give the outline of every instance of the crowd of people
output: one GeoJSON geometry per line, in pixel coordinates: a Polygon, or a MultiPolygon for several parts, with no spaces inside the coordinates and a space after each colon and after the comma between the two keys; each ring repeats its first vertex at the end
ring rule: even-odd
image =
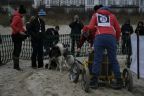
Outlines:
{"type": "MultiPolygon", "coordinates": [[[[91,19],[89,24],[84,26],[84,25],[81,21],[78,15],[75,15],[74,18],[73,22],[70,23],[69,26],[71,29],[71,35],[70,33],[71,41],[71,53],[80,52],[80,50],[84,42],[87,41],[90,43],[90,48],[91,46],[94,50],[94,60],[92,66],[90,67],[90,71],[92,75],[93,75],[91,79],[90,85],[93,89],[98,87],[98,78],[100,71],[100,65],[102,62],[102,57],[105,49],[107,50],[108,54],[109,61],[112,67],[116,80],[117,81],[113,83],[113,87],[121,88],[122,86],[122,81],[121,76],[120,69],[117,58],[116,59],[117,42],[119,42],[122,33],[122,53],[125,54],[128,52],[129,55],[131,55],[131,47],[130,36],[134,31],[132,25],[130,24],[130,20],[126,20],[126,22],[122,25],[121,29],[119,23],[115,15],[111,12],[109,8],[101,5],[94,7],[94,12],[91,19]],[[77,49],[75,51],[75,47],[76,45],[77,49]]],[[[14,69],[18,70],[22,70],[19,65],[19,59],[21,51],[22,46],[22,42],[28,37],[32,38],[31,39],[32,49],[31,63],[31,67],[35,69],[38,68],[43,68],[44,63],[43,62],[43,56],[48,54],[51,48],[52,47],[59,42],[59,26],[55,26],[55,28],[49,28],[46,30],[45,26],[45,22],[43,18],[43,16],[35,14],[35,15],[30,18],[28,23],[26,24],[26,28],[25,30],[24,25],[23,18],[26,13],[26,9],[21,5],[18,10],[17,9],[13,16],[10,26],[11,24],[12,32],[12,40],[14,44],[13,56],[14,69]],[[43,50],[43,46],[46,50],[44,53],[43,50]],[[37,63],[38,60],[38,65],[37,63]]],[[[144,35],[144,25],[142,21],[139,21],[137,27],[135,31],[136,34],[140,35],[144,35]]],[[[1,37],[0,39],[0,45],[2,42],[1,37]]]]}

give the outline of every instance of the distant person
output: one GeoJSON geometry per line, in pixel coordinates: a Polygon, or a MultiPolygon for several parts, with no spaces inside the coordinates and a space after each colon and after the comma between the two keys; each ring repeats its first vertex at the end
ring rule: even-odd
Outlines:
{"type": "Polygon", "coordinates": [[[45,23],[41,15],[38,16],[37,14],[36,16],[32,16],[30,19],[30,21],[27,26],[27,30],[29,35],[30,35],[31,38],[32,48],[33,49],[31,59],[31,67],[35,69],[38,68],[43,68],[43,45],[44,41],[45,27],[45,23]],[[37,63],[38,60],[38,65],[37,63]]]}
{"type": "Polygon", "coordinates": [[[71,31],[70,35],[72,40],[71,47],[72,45],[71,50],[72,54],[76,53],[75,52],[75,42],[77,47],[78,45],[81,33],[81,31],[84,25],[83,24],[80,20],[79,16],[77,15],[74,16],[74,21],[69,24],[70,29],[71,27],[71,31]]]}
{"type": "Polygon", "coordinates": [[[123,24],[121,28],[122,34],[122,53],[125,54],[131,54],[131,45],[130,36],[133,32],[133,28],[131,24],[130,25],[130,20],[126,20],[124,24],[123,24]]]}
{"type": "Polygon", "coordinates": [[[23,24],[24,24],[23,19],[24,15],[26,14],[26,10],[23,5],[21,5],[18,10],[13,16],[11,24],[12,32],[12,40],[14,44],[14,49],[13,54],[12,58],[13,56],[14,68],[14,69],[18,70],[22,70],[21,69],[19,66],[19,57],[21,52],[22,42],[26,37],[26,32],[25,34],[26,31],[23,24]]]}
{"type": "Polygon", "coordinates": [[[139,21],[135,31],[136,34],[141,36],[144,35],[144,25],[143,21],[139,21]]]}
{"type": "Polygon", "coordinates": [[[55,28],[49,28],[46,30],[44,43],[44,47],[46,51],[44,54],[45,55],[47,55],[52,47],[58,43],[59,41],[59,26],[55,26],[55,28]]]}

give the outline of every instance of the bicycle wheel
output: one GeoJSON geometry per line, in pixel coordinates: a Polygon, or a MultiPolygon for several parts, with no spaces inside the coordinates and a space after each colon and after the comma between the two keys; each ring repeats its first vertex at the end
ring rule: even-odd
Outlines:
{"type": "Polygon", "coordinates": [[[81,76],[82,74],[81,83],[82,88],[85,92],[89,92],[90,86],[89,87],[90,81],[90,76],[89,69],[87,68],[83,68],[82,71],[81,76]]]}
{"type": "Polygon", "coordinates": [[[124,69],[123,72],[124,86],[128,91],[132,91],[133,87],[133,80],[131,71],[128,69],[124,69]]]}
{"type": "Polygon", "coordinates": [[[79,78],[80,73],[80,69],[78,65],[78,62],[74,62],[74,63],[71,67],[69,73],[69,78],[72,82],[77,83],[79,78]]]}

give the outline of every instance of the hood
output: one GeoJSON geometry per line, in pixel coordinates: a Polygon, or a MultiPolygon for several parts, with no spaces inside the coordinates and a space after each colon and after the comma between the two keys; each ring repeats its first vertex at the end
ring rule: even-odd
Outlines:
{"type": "Polygon", "coordinates": [[[105,15],[110,15],[112,13],[110,11],[103,9],[99,9],[97,12],[97,13],[105,15]]]}

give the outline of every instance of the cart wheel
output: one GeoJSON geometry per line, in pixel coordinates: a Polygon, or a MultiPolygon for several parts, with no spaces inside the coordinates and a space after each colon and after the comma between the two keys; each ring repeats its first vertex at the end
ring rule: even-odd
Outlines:
{"type": "Polygon", "coordinates": [[[77,83],[79,78],[80,70],[79,66],[75,63],[71,66],[69,73],[69,78],[72,82],[77,83]]]}
{"type": "Polygon", "coordinates": [[[89,87],[90,81],[90,76],[89,69],[87,68],[83,68],[81,75],[82,75],[81,82],[82,89],[86,92],[89,92],[90,86],[89,87]]]}
{"type": "Polygon", "coordinates": [[[124,83],[124,87],[127,88],[128,91],[132,91],[133,87],[133,80],[131,71],[128,69],[124,69],[123,72],[123,77],[124,83]]]}

